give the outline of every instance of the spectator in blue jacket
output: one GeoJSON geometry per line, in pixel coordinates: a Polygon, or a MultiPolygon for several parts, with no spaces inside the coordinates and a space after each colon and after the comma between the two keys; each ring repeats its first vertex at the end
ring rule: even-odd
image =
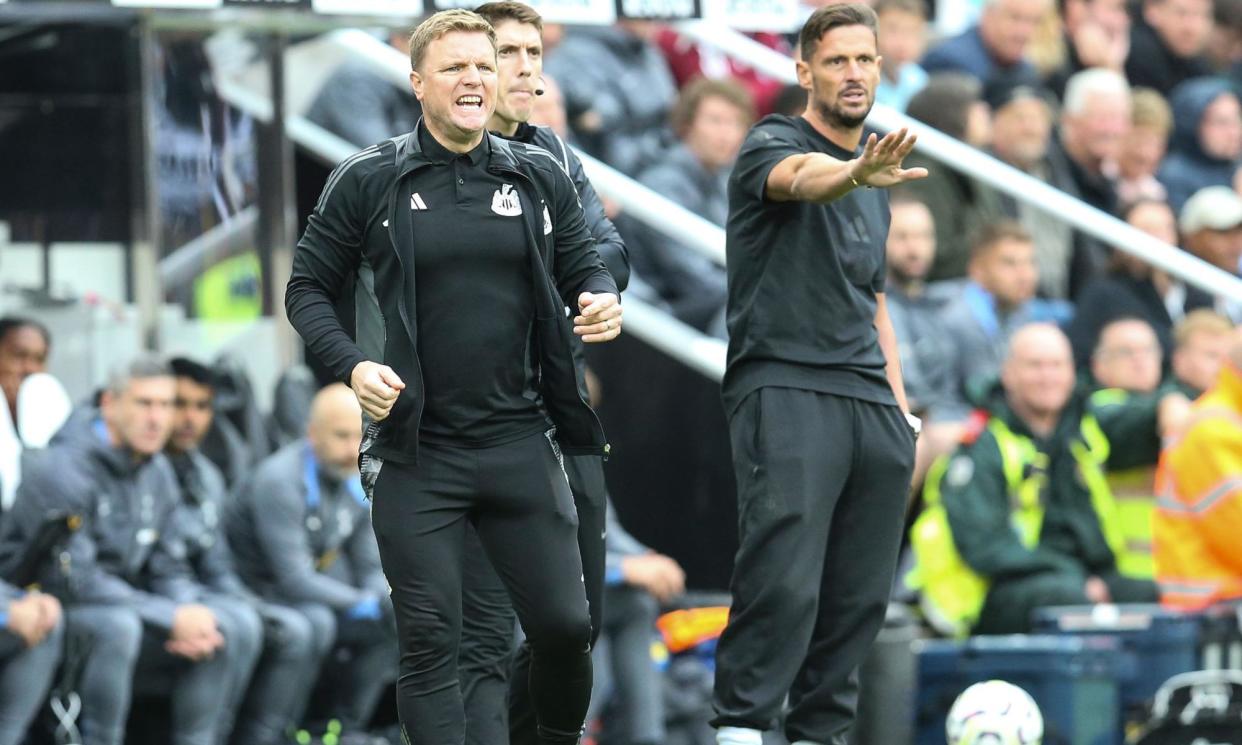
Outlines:
{"type": "Polygon", "coordinates": [[[1010,336],[1021,326],[1038,321],[1069,321],[1069,304],[1037,299],[1038,273],[1034,244],[1029,233],[1019,224],[1010,220],[1000,220],[985,226],[973,242],[967,282],[958,296],[941,311],[940,320],[943,337],[949,342],[949,358],[953,367],[951,393],[940,409],[943,422],[964,420],[973,408],[984,383],[990,382],[998,375],[1005,357],[1010,336]]]}
{"type": "Polygon", "coordinates": [[[941,72],[964,72],[985,83],[1005,74],[1027,79],[1035,74],[1035,69],[1027,58],[1028,49],[1037,29],[1051,7],[1047,0],[987,0],[977,25],[954,37],[949,38],[931,49],[923,58],[922,67],[930,74],[941,72]]]}
{"type": "Polygon", "coordinates": [[[1168,153],[1156,175],[1167,191],[1170,205],[1179,213],[1188,199],[1199,190],[1211,186],[1232,186],[1242,152],[1242,110],[1236,90],[1228,79],[1219,77],[1205,77],[1186,81],[1172,91],[1170,101],[1174,116],[1174,129],[1168,153]]]}

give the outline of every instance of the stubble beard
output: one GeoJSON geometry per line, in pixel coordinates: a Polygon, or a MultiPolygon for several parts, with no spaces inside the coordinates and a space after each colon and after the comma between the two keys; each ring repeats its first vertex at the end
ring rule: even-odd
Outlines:
{"type": "Polygon", "coordinates": [[[819,117],[830,126],[836,129],[847,130],[857,129],[862,126],[870,112],[874,101],[874,97],[869,101],[865,111],[860,115],[849,114],[840,107],[815,96],[813,105],[819,117]]]}

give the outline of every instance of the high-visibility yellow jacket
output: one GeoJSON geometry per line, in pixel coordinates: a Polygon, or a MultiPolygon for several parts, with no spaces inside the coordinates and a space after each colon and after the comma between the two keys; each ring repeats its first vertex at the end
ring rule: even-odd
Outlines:
{"type": "Polygon", "coordinates": [[[1242,372],[1226,362],[1214,387],[1195,402],[1186,432],[1163,452],[1157,473],[1156,490],[1158,498],[1154,530],[1155,564],[1163,601],[1170,606],[1187,609],[1202,608],[1218,600],[1242,597],[1242,372]]]}
{"type": "Polygon", "coordinates": [[[922,607],[929,622],[944,634],[965,635],[977,621],[992,582],[1046,572],[1086,575],[1113,570],[1142,579],[1143,552],[1128,549],[1150,531],[1150,511],[1119,504],[1110,490],[1105,468],[1129,468],[1157,460],[1156,395],[1138,396],[1105,389],[1087,397],[1074,397],[1051,438],[1035,438],[1002,402],[992,402],[992,416],[973,420],[966,441],[953,453],[938,460],[929,471],[923,491],[924,510],[911,528],[910,539],[916,562],[906,582],[921,593],[922,607]],[[1053,524],[1050,535],[1044,518],[1049,507],[1053,524]],[[1126,445],[1114,448],[1113,440],[1126,445]]]}

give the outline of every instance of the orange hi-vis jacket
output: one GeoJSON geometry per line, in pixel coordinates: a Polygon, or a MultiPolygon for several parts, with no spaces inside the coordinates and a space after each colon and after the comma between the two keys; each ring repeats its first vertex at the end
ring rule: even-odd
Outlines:
{"type": "Polygon", "coordinates": [[[1242,597],[1242,372],[1226,361],[1215,386],[1195,402],[1189,424],[1182,437],[1163,452],[1156,476],[1157,507],[1154,526],[1154,547],[1157,578],[1165,605],[1189,610],[1200,609],[1220,600],[1242,597]]]}

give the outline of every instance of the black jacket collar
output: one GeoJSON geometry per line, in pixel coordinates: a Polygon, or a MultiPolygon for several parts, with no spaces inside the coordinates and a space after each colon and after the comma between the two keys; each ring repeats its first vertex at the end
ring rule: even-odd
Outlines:
{"type": "MultiPolygon", "coordinates": [[[[425,150],[421,141],[420,131],[425,129],[421,117],[413,131],[392,139],[396,147],[396,159],[401,177],[422,167],[442,160],[438,156],[425,150]]],[[[518,161],[508,140],[485,130],[483,143],[471,153],[485,150],[489,170],[520,174],[518,161]]]]}

